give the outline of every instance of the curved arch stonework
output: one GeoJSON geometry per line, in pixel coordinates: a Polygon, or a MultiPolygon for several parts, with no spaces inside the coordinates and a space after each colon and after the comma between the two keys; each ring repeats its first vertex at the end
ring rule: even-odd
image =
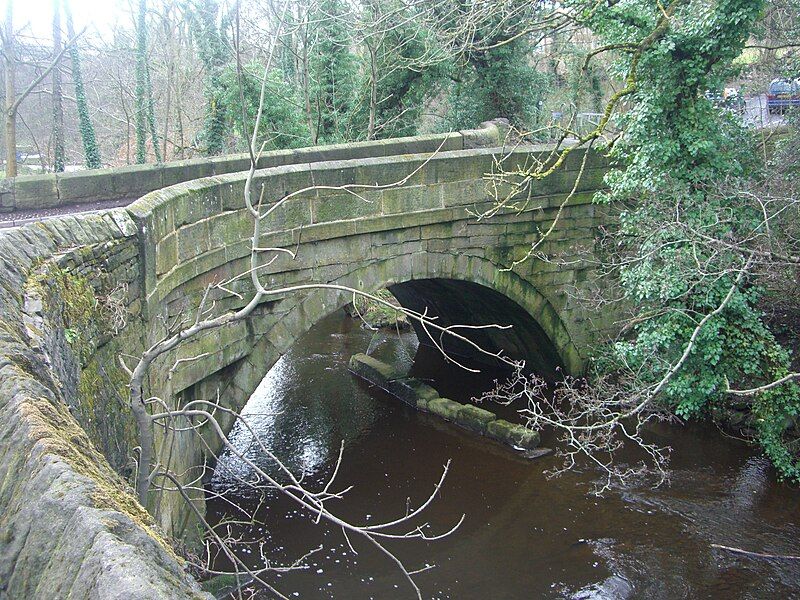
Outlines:
{"type": "MultiPolygon", "coordinates": [[[[607,169],[603,158],[591,153],[578,183],[583,151],[574,151],[559,176],[536,183],[522,210],[503,210],[486,220],[476,219],[475,213],[494,207],[483,177],[495,164],[496,147],[282,166],[257,171],[253,189],[271,202],[312,184],[328,186],[296,195],[265,222],[260,247],[292,248],[296,256],[281,255],[258,271],[267,289],[282,289],[314,283],[343,285],[369,292],[410,281],[462,281],[492,290],[529,315],[569,374],[582,373],[589,347],[608,332],[611,315],[591,313],[573,301],[572,288],[581,288],[592,280],[592,266],[584,254],[593,252],[598,226],[610,223],[591,201],[607,169]],[[506,268],[525,255],[538,240],[537,250],[546,255],[564,257],[568,266],[534,258],[506,268]],[[346,183],[364,186],[364,201],[336,187],[346,183]],[[376,183],[403,181],[402,185],[368,189],[376,183]],[[540,232],[553,229],[546,239],[540,240],[540,232]]],[[[149,340],[164,336],[165,325],[192,314],[209,285],[248,272],[253,225],[241,199],[245,174],[231,174],[192,181],[145,196],[129,209],[138,227],[142,269],[142,310],[149,340]]],[[[352,300],[352,294],[334,290],[315,290],[268,295],[247,319],[193,338],[154,365],[150,373],[151,393],[180,402],[218,397],[226,407],[240,409],[281,354],[320,319],[352,300]]],[[[254,292],[248,277],[240,278],[226,290],[213,292],[215,311],[239,309],[254,292]]],[[[208,460],[203,446],[186,436],[175,443],[176,470],[184,473],[208,460]]],[[[541,149],[518,149],[507,156],[508,164],[529,162],[541,149]]],[[[173,509],[162,510],[164,530],[172,531],[173,509]]],[[[233,425],[221,417],[220,424],[226,431],[233,425]]]]}
{"type": "MultiPolygon", "coordinates": [[[[466,281],[484,286],[504,295],[524,309],[541,327],[557,351],[568,373],[580,373],[584,362],[573,342],[568,329],[546,297],[518,274],[503,270],[485,258],[444,253],[413,253],[389,258],[360,268],[328,283],[350,287],[369,293],[397,284],[415,280],[442,279],[466,281]]],[[[228,381],[219,391],[227,407],[241,409],[277,360],[298,339],[319,321],[352,301],[352,294],[328,289],[319,289],[311,292],[297,302],[278,323],[261,335],[246,358],[225,374],[228,381]]]]}

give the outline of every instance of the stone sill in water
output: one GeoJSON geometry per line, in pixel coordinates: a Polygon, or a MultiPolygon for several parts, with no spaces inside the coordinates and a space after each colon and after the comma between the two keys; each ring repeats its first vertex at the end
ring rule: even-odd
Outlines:
{"type": "Polygon", "coordinates": [[[492,412],[474,405],[461,403],[439,396],[435,389],[419,380],[399,373],[391,366],[365,354],[361,353],[351,356],[349,370],[357,376],[382,389],[418,410],[435,414],[463,428],[490,438],[518,449],[533,450],[539,446],[540,438],[538,432],[531,431],[522,426],[499,418],[492,412]]]}

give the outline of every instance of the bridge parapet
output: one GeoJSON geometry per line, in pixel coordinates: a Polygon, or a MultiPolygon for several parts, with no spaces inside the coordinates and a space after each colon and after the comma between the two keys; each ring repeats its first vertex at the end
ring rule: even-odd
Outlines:
{"type": "MultiPolygon", "coordinates": [[[[208,157],[157,164],[135,165],[109,169],[102,169],[64,173],[23,176],[2,180],[0,184],[0,212],[31,211],[67,206],[87,202],[133,200],[155,190],[200,178],[243,171],[251,167],[248,154],[236,154],[217,157],[208,157]]],[[[496,144],[499,133],[496,125],[488,123],[482,129],[450,133],[264,152],[259,158],[258,165],[260,169],[284,165],[387,156],[434,151],[438,148],[445,151],[496,144]]]]}
{"type": "MultiPolygon", "coordinates": [[[[583,165],[584,150],[573,151],[563,170],[529,187],[525,207],[504,210],[492,219],[478,222],[474,215],[492,207],[494,199],[485,178],[501,155],[507,169],[547,157],[550,147],[519,148],[507,154],[497,147],[274,167],[257,171],[252,194],[269,205],[302,189],[265,220],[259,246],[298,250],[296,258],[281,257],[259,270],[263,278],[278,286],[310,282],[329,283],[340,278],[342,272],[407,253],[420,263],[422,254],[443,250],[452,253],[479,254],[501,269],[526,253],[541,226],[546,227],[568,195],[574,191],[552,240],[542,245],[542,251],[578,254],[578,247],[594,244],[594,229],[602,220],[590,203],[607,170],[606,158],[592,152],[583,165]],[[583,164],[582,178],[574,183],[583,164]]],[[[145,305],[149,324],[166,322],[195,308],[207,284],[230,279],[248,270],[253,223],[244,203],[245,174],[238,173],[195,180],[146,195],[128,208],[139,229],[145,305]]],[[[178,392],[247,355],[252,345],[252,327],[243,322],[186,345],[182,358],[203,354],[205,359],[188,361],[171,375],[172,392],[178,392]],[[222,345],[218,351],[211,351],[211,342],[222,345]]],[[[532,260],[514,270],[529,283],[550,296],[544,304],[552,311],[579,310],[566,304],[565,289],[580,275],[577,267],[561,273],[552,272],[555,267],[532,260]]],[[[560,316],[547,313],[548,330],[572,371],[580,371],[589,334],[563,329],[560,316]]],[[[241,296],[218,292],[214,298],[219,310],[236,308],[254,292],[246,276],[228,287],[241,296]]],[[[402,281],[400,272],[382,284],[402,281]]],[[[284,298],[278,294],[267,299],[273,303],[284,298]]]]}

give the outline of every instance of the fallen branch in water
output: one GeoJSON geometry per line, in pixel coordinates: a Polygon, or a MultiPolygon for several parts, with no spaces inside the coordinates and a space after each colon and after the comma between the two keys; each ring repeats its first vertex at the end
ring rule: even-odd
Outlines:
{"type": "Polygon", "coordinates": [[[734,553],[742,554],[750,556],[768,559],[795,560],[800,560],[800,556],[796,555],[778,555],[763,553],[749,551],[739,548],[715,544],[711,544],[711,547],[728,551],[734,553]]]}

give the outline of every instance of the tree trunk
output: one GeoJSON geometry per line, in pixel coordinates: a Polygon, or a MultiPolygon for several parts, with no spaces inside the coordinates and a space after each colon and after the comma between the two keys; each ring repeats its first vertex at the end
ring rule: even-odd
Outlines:
{"type": "MultiPolygon", "coordinates": [[[[64,129],[63,98],[61,69],[57,65],[52,72],[53,139],[53,168],[55,172],[63,172],[65,168],[65,152],[64,129]]],[[[60,0],[53,0],[53,60],[57,61],[62,49],[60,4],[60,0]]]]}
{"type": "Polygon", "coordinates": [[[370,60],[370,95],[369,116],[367,140],[373,140],[375,133],[377,105],[377,61],[376,50],[369,41],[367,44],[370,60]]]}
{"type": "Polygon", "coordinates": [[[308,36],[308,24],[307,21],[303,30],[302,51],[302,82],[304,101],[304,110],[312,144],[317,145],[317,128],[315,128],[310,97],[310,90],[308,50],[309,39],[308,36]]]}
{"type": "Polygon", "coordinates": [[[185,146],[185,141],[182,110],[183,112],[183,106],[181,93],[182,89],[176,87],[175,102],[175,106],[176,118],[175,122],[176,128],[176,132],[178,139],[178,143],[177,158],[182,160],[185,156],[184,152],[185,146]]]}
{"type": "Polygon", "coordinates": [[[147,159],[146,144],[147,131],[146,114],[147,109],[146,92],[146,32],[145,28],[146,0],[139,0],[136,27],[137,36],[136,53],[135,123],[136,141],[136,162],[143,165],[147,159]]]}
{"type": "Polygon", "coordinates": [[[15,177],[17,173],[16,146],[16,110],[14,106],[16,98],[15,81],[15,71],[16,61],[14,45],[13,16],[13,0],[7,0],[7,6],[4,41],[3,39],[5,82],[6,112],[5,119],[6,177],[15,177]]]}
{"type": "Polygon", "coordinates": [[[155,158],[157,163],[162,163],[162,155],[159,147],[154,105],[153,93],[149,70],[149,66],[145,65],[145,77],[147,104],[147,115],[148,127],[150,132],[155,158]]]}
{"type": "MultiPolygon", "coordinates": [[[[94,128],[90,116],[82,75],[79,52],[75,43],[70,48],[72,77],[75,89],[75,94],[79,120],[79,127],[83,145],[85,163],[88,169],[100,168],[102,164],[99,148],[96,140],[94,128]]],[[[68,36],[71,41],[75,37],[71,11],[68,0],[63,0],[68,36]]]]}

